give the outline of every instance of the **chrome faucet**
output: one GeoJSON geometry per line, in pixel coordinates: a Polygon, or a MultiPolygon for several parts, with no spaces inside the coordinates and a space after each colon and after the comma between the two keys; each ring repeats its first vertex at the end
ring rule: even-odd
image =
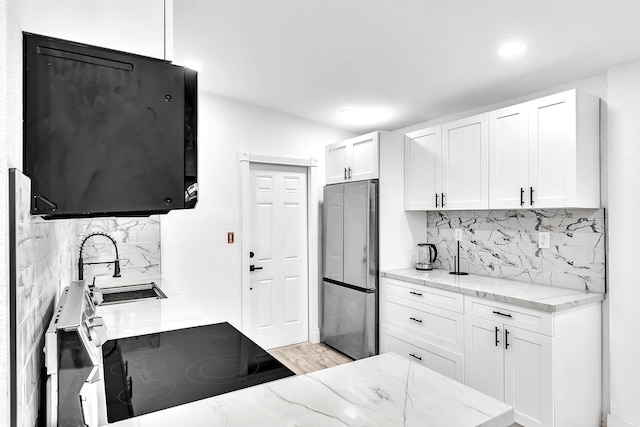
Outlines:
{"type": "Polygon", "coordinates": [[[80,246],[79,252],[78,269],[78,280],[83,280],[83,273],[84,265],[107,264],[114,263],[114,273],[113,277],[116,278],[121,277],[118,250],[116,242],[112,237],[105,233],[97,232],[89,235],[84,238],[80,246]],[[84,245],[88,239],[95,236],[103,236],[107,238],[112,242],[115,249],[115,253],[116,259],[112,261],[98,262],[83,262],[82,254],[84,245]]]}

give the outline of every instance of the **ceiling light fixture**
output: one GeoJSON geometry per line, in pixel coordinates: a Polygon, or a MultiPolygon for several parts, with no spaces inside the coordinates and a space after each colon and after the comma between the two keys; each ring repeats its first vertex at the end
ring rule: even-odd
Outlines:
{"type": "Polygon", "coordinates": [[[382,122],[389,118],[391,114],[388,110],[377,108],[363,108],[345,107],[340,110],[341,118],[345,121],[354,124],[374,124],[382,122]]]}
{"type": "Polygon", "coordinates": [[[527,46],[524,42],[520,41],[509,41],[511,42],[506,42],[501,45],[500,46],[497,51],[498,56],[505,59],[514,59],[520,57],[525,54],[527,50],[527,46]]]}

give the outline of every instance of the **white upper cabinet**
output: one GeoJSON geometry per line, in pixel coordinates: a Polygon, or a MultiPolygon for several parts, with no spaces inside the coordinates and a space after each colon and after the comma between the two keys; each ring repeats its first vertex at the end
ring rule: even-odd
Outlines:
{"type": "Polygon", "coordinates": [[[170,60],[173,43],[173,0],[111,0],[107,2],[88,2],[84,0],[69,0],[52,2],[37,0],[21,0],[20,4],[21,24],[24,31],[43,35],[157,58],[170,60]]]}
{"type": "Polygon", "coordinates": [[[436,194],[441,193],[441,125],[429,128],[410,133],[405,135],[405,196],[404,201],[406,210],[436,210],[436,194]]]}
{"type": "Polygon", "coordinates": [[[509,209],[521,207],[525,207],[525,197],[528,198],[529,185],[528,172],[529,144],[528,123],[528,104],[524,103],[491,112],[489,117],[490,165],[489,181],[490,185],[490,206],[494,209],[509,209]]]}
{"type": "Polygon", "coordinates": [[[565,207],[584,208],[600,208],[599,147],[599,98],[573,90],[564,92],[529,102],[529,196],[530,208],[561,208],[565,207]]]}
{"type": "Polygon", "coordinates": [[[440,203],[443,208],[448,210],[469,209],[487,209],[489,205],[488,178],[488,155],[489,145],[488,114],[482,114],[445,124],[442,127],[441,196],[440,203]]]}
{"type": "Polygon", "coordinates": [[[374,132],[326,146],[326,184],[332,184],[353,181],[375,179],[379,178],[379,144],[380,132],[374,132]]]}
{"type": "Polygon", "coordinates": [[[488,114],[483,114],[406,134],[405,139],[405,210],[427,210],[484,209],[488,208],[488,114]]]}
{"type": "Polygon", "coordinates": [[[428,210],[571,208],[600,208],[599,135],[599,98],[573,89],[564,92],[430,128],[405,134],[405,210],[428,210]]]}
{"type": "Polygon", "coordinates": [[[491,112],[490,119],[490,209],[538,208],[561,208],[568,207],[599,208],[599,104],[597,98],[572,90],[491,112]]]}

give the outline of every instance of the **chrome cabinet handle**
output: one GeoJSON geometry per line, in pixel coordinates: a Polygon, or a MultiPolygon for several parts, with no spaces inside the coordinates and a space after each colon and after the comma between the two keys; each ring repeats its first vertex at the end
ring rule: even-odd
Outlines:
{"type": "Polygon", "coordinates": [[[441,193],[441,207],[445,207],[445,194],[443,193],[441,193]]]}
{"type": "Polygon", "coordinates": [[[348,171],[348,178],[351,179],[352,177],[352,170],[349,166],[348,171]]]}
{"type": "Polygon", "coordinates": [[[414,358],[418,360],[422,360],[422,357],[416,355],[412,353],[409,354],[409,355],[414,358]]]}
{"type": "Polygon", "coordinates": [[[522,186],[520,189],[520,205],[523,206],[525,202],[524,201],[524,189],[522,186]]]}
{"type": "Polygon", "coordinates": [[[497,327],[495,327],[495,346],[499,346],[498,345],[500,342],[498,338],[499,328],[497,327]]]}
{"type": "Polygon", "coordinates": [[[419,296],[423,296],[423,294],[421,293],[416,292],[412,291],[408,292],[413,295],[419,296]]]}
{"type": "Polygon", "coordinates": [[[410,317],[410,320],[412,320],[419,323],[422,323],[423,321],[414,317],[410,317]]]}
{"type": "Polygon", "coordinates": [[[506,328],[505,331],[505,349],[508,349],[509,346],[508,339],[509,332],[506,328]]]}
{"type": "Polygon", "coordinates": [[[435,206],[436,208],[439,207],[438,197],[439,199],[439,197],[437,193],[435,195],[435,206]]]}
{"type": "Polygon", "coordinates": [[[533,194],[534,196],[534,191],[533,187],[530,187],[530,205],[532,206],[534,205],[533,194]]]}
{"type": "Polygon", "coordinates": [[[347,177],[347,169],[345,166],[344,171],[344,178],[346,181],[347,177]]]}

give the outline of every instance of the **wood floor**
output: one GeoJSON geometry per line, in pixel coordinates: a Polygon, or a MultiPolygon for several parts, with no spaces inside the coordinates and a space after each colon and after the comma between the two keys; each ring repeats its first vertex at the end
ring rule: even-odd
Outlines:
{"type": "Polygon", "coordinates": [[[298,375],[307,373],[350,362],[353,360],[322,343],[316,344],[306,342],[289,346],[274,349],[267,351],[273,356],[298,375]]]}

